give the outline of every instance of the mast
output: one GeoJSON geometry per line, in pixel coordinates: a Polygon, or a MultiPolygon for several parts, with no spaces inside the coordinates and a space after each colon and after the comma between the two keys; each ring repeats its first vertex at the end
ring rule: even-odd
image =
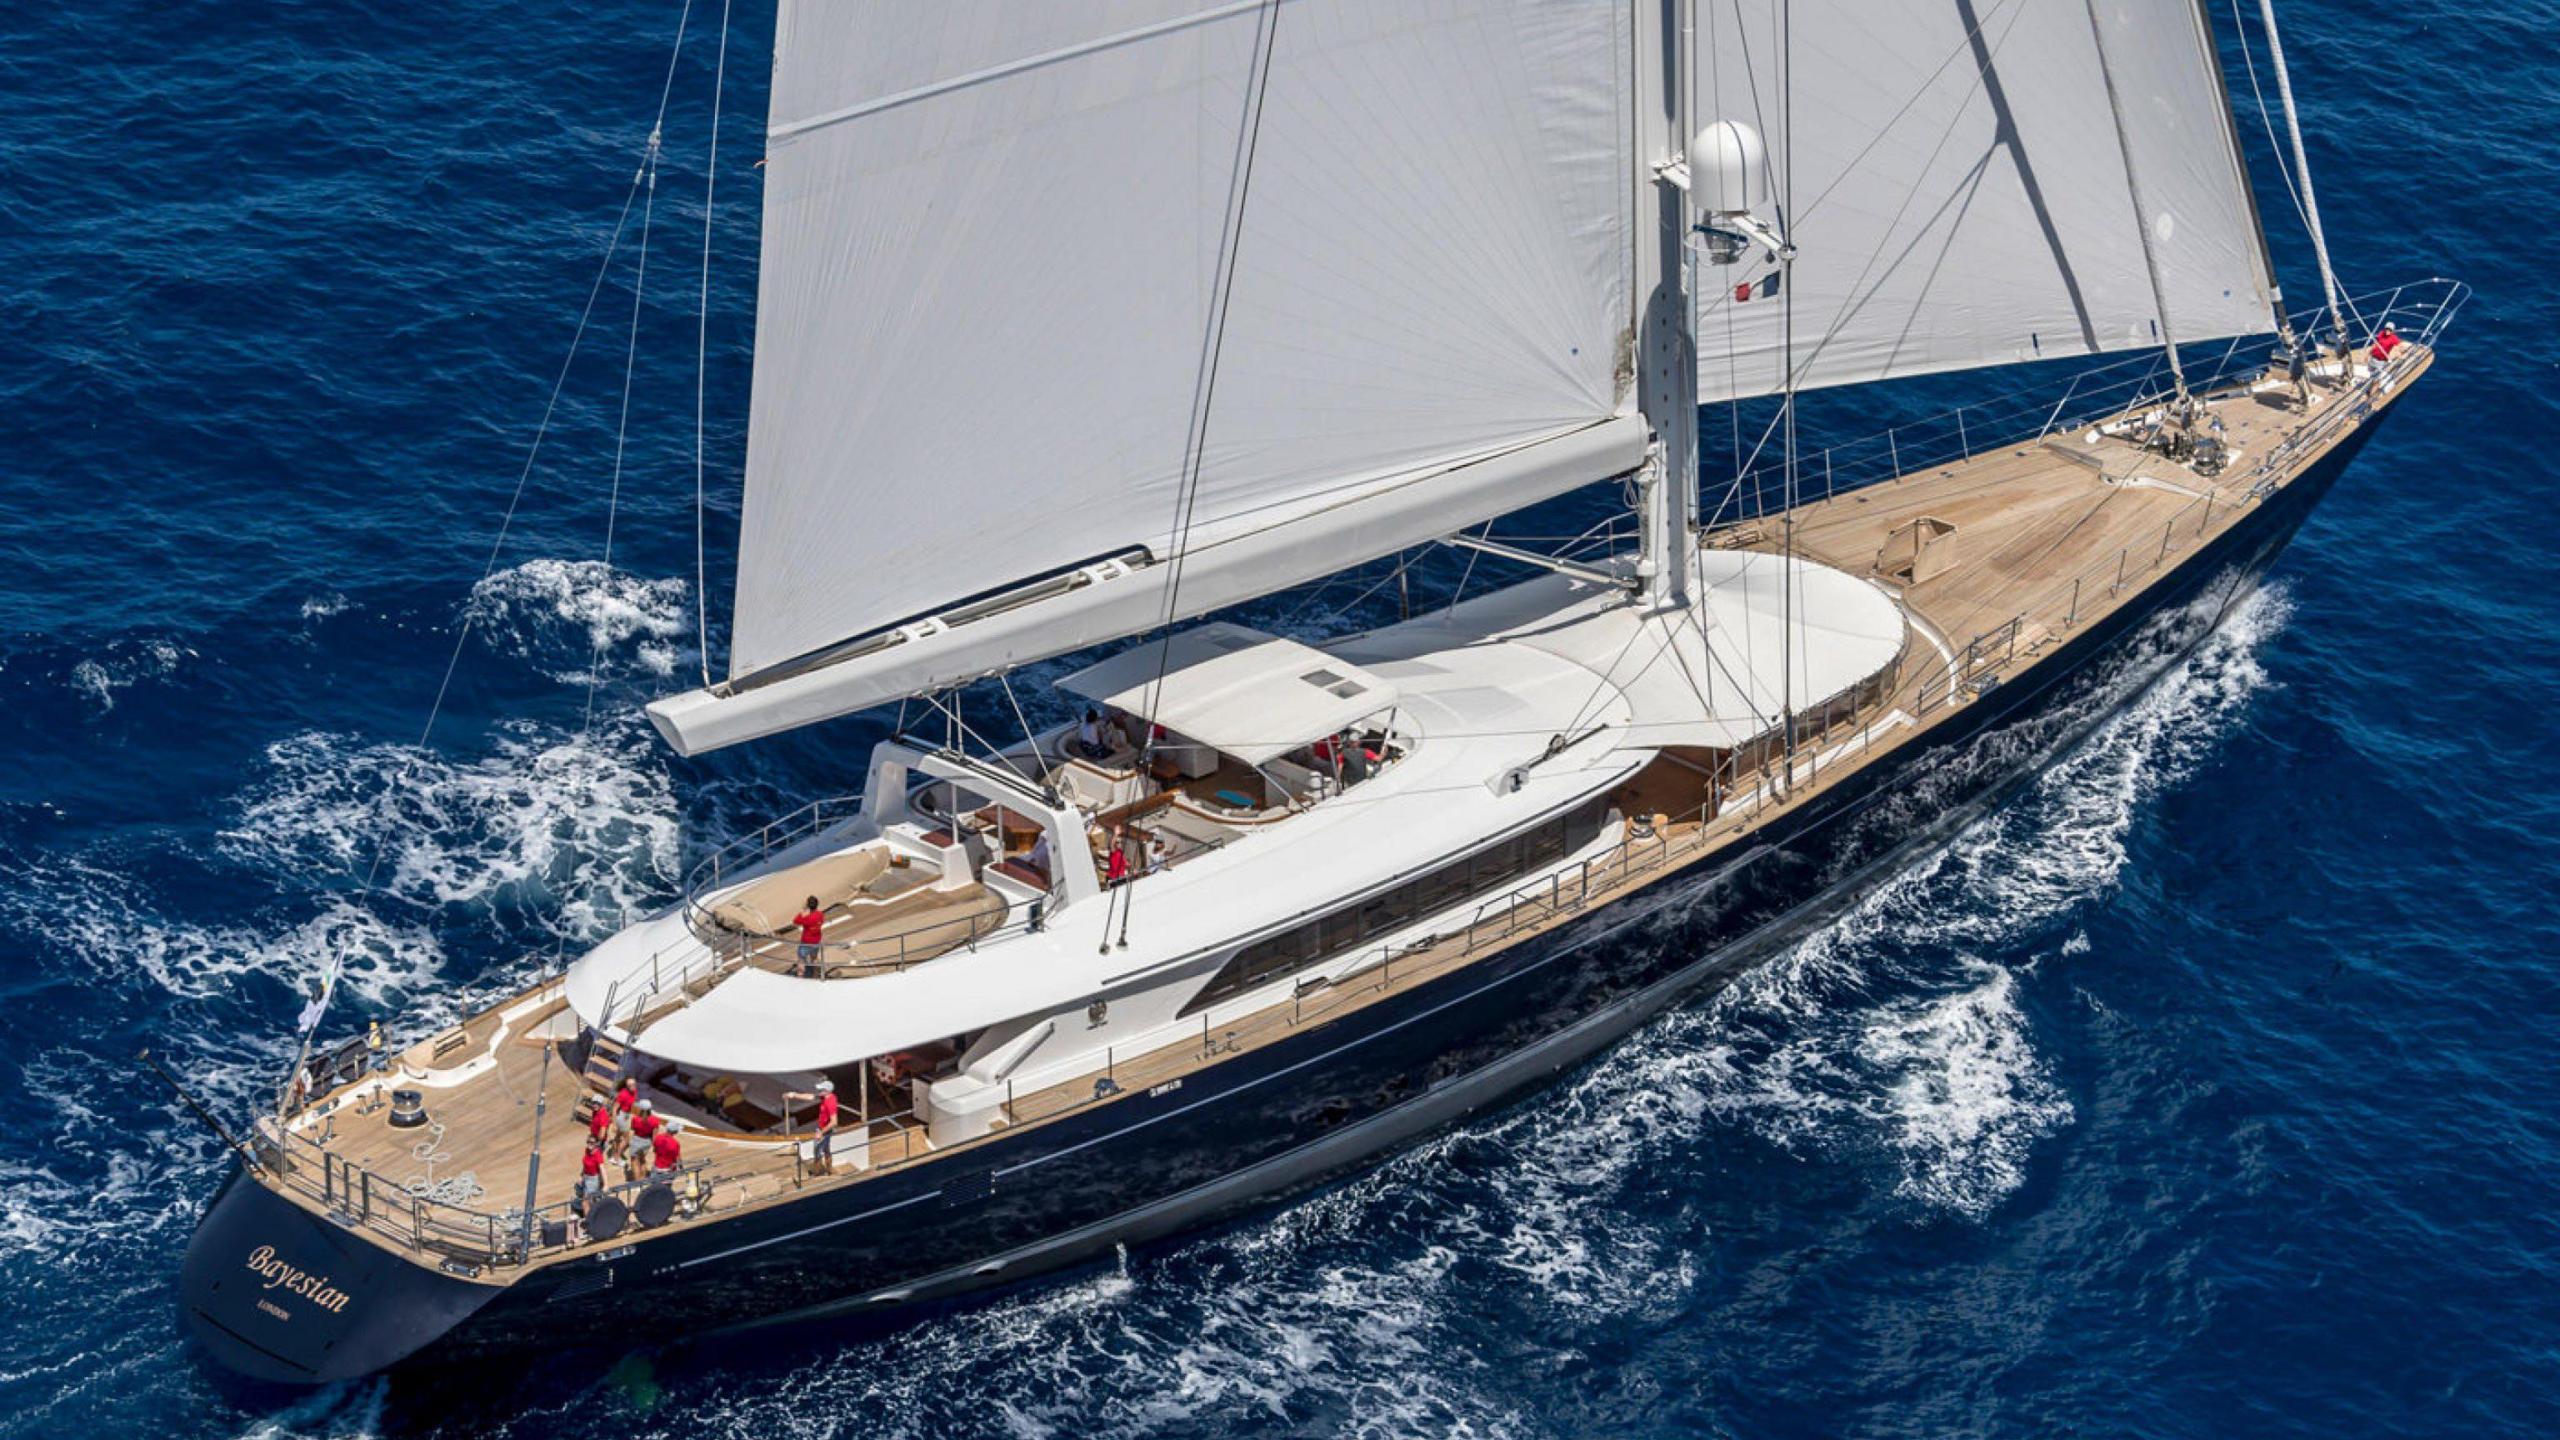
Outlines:
{"type": "Polygon", "coordinates": [[[2321,277],[2326,302],[2337,343],[2344,347],[2349,332],[2344,322],[2338,284],[2331,265],[2274,8],[2274,0],[2260,0],[2261,18],[2291,143],[2305,222],[2321,277]]]}
{"type": "MultiPolygon", "coordinates": [[[[1783,731],[1782,792],[1792,793],[1796,750],[1796,718],[1794,694],[1797,673],[1798,603],[1799,584],[1795,545],[1799,476],[1795,286],[1791,283],[1796,252],[1791,242],[1778,251],[1782,284],[1782,389],[1784,512],[1781,581],[1782,601],[1780,701],[1783,731]]],[[[1778,58],[1782,145],[1778,202],[1781,221],[1791,226],[1794,216],[1794,154],[1792,0],[1780,0],[1778,58]]]]}
{"type": "Polygon", "coordinates": [[[1686,604],[1693,487],[1697,470],[1697,374],[1692,309],[1683,274],[1690,217],[1683,12],[1686,0],[1638,0],[1634,18],[1634,214],[1636,373],[1639,407],[1652,435],[1639,483],[1642,516],[1639,572],[1648,604],[1657,608],[1686,604]]]}
{"type": "Polygon", "coordinates": [[[2143,190],[2097,4],[2097,0],[2084,0],[2102,81],[2124,169],[2166,357],[2176,395],[2182,402],[2188,393],[2177,351],[2177,338],[2173,328],[2158,253],[2149,218],[2153,212],[2145,202],[2143,190]]]}

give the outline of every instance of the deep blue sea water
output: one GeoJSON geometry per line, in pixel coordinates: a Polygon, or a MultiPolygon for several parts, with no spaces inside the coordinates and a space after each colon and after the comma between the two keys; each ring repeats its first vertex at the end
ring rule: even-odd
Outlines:
{"type": "MultiPolygon", "coordinates": [[[[649,126],[679,5],[472,1],[228,6],[79,0],[0,13],[0,1434],[301,1435],[2534,1435],[2560,1429],[2560,1016],[2550,971],[2560,860],[2560,529],[2553,520],[2560,5],[2293,3],[2292,50],[2340,268],[2363,286],[2445,272],[2479,289],[2445,355],[2252,599],[2198,653],[2039,785],[1796,954],[1522,1103],[1297,1205],[877,1341],[812,1330],[687,1346],[677,1317],[635,1312],[630,1349],[471,1390],[382,1381],[245,1404],[206,1379],[177,1335],[173,1275],[219,1152],[131,1060],[147,1043],[238,1115],[283,1065],[300,986],[331,952],[350,957],[337,1028],[377,1014],[414,1028],[508,989],[672,887],[688,852],[805,794],[847,790],[874,719],[689,763],[665,754],[635,713],[696,665],[691,363],[715,7],[698,6],[670,105],[613,565],[600,562],[637,231],[623,248],[507,546],[479,577],[649,126]],[[458,626],[472,625],[430,747],[416,743],[458,626]]],[[[708,380],[714,654],[742,455],[767,4],[745,3],[732,36],[708,380]]],[[[1318,632],[1360,622],[1345,587],[1269,601],[1255,618],[1318,632]]],[[[2293,295],[2317,293],[2271,168],[2261,180],[2293,295]]],[[[1555,507],[1578,530],[1612,497],[1555,507]]]]}

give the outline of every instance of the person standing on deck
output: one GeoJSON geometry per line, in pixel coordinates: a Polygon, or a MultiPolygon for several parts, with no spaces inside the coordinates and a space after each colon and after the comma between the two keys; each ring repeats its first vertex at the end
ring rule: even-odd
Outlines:
{"type": "MultiPolygon", "coordinates": [[[[815,895],[806,898],[802,912],[794,917],[791,923],[799,928],[796,974],[810,978],[821,977],[826,912],[815,895]]],[[[790,934],[789,926],[776,931],[777,936],[790,934]]]]}
{"type": "Polygon", "coordinates": [[[600,1136],[590,1138],[584,1149],[581,1174],[574,1206],[575,1212],[583,1219],[603,1190],[602,1169],[605,1157],[603,1141],[600,1136]]]}
{"type": "Polygon", "coordinates": [[[609,1130],[608,1149],[613,1159],[628,1159],[632,1146],[632,1122],[637,1102],[636,1081],[625,1075],[619,1083],[610,1106],[612,1113],[609,1130]]]}
{"type": "Polygon", "coordinates": [[[641,1100],[630,1122],[630,1132],[634,1142],[626,1156],[626,1179],[635,1181],[640,1178],[646,1157],[654,1147],[655,1137],[664,1132],[664,1124],[654,1112],[653,1102],[641,1100]]]}
{"type": "Polygon", "coordinates": [[[653,1158],[652,1179],[671,1179],[681,1160],[680,1142],[672,1126],[662,1125],[653,1132],[651,1144],[653,1158]]]}
{"type": "Polygon", "coordinates": [[[821,1079],[812,1092],[785,1092],[788,1100],[816,1100],[817,1108],[813,1129],[814,1147],[811,1165],[813,1173],[832,1174],[832,1142],[840,1108],[832,1081],[821,1079]]]}

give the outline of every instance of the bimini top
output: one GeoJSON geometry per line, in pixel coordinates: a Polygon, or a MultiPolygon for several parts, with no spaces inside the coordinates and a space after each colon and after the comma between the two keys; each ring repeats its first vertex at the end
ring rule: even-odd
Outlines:
{"type": "Polygon", "coordinates": [[[1060,690],[1136,715],[1253,766],[1343,729],[1397,703],[1396,685],[1352,664],[1293,640],[1222,622],[1197,627],[1164,641],[1142,644],[1060,680],[1060,690]]]}

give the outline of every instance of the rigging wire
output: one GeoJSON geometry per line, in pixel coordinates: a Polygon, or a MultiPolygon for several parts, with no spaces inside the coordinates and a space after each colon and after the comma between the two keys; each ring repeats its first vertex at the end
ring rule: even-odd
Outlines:
{"type": "Polygon", "coordinates": [[[717,161],[732,0],[723,0],[706,160],[701,274],[697,334],[694,441],[697,632],[701,673],[706,689],[711,685],[707,607],[705,432],[707,370],[707,333],[713,251],[717,161]]]}
{"type": "MultiPolygon", "coordinates": [[[[629,226],[632,209],[641,200],[646,168],[628,186],[547,398],[472,593],[476,593],[495,573],[559,409],[560,402],[629,226]]],[[[324,1017],[343,966],[343,956],[334,956],[323,974],[319,992],[306,1006],[300,1018],[295,1057],[277,1090],[277,1112],[280,1117],[292,1100],[295,1081],[310,1056],[311,1041],[324,1017]]],[[[430,742],[478,617],[466,605],[415,746],[424,750],[430,742]]],[[[684,0],[665,76],[643,154],[653,154],[658,145],[693,0],[684,0]]],[[[369,897],[375,890],[388,847],[376,845],[356,897],[369,897]]]]}
{"type": "MultiPolygon", "coordinates": [[[[1038,738],[1010,685],[1008,672],[999,671],[996,677],[1031,750],[1032,764],[1045,769],[1048,759],[1041,753],[1038,738]]],[[[1038,777],[1025,775],[1036,784],[1041,783],[1038,777]]]]}
{"type": "Polygon", "coordinates": [[[2177,350],[2178,342],[2139,170],[2121,97],[2116,83],[2097,0],[2084,0],[2104,94],[2107,100],[2132,205],[2135,230],[2141,245],[2164,355],[2169,368],[2177,404],[2183,408],[2190,396],[2177,350]]]}
{"type": "MultiPolygon", "coordinates": [[[[1446,608],[1448,613],[1453,614],[1462,599],[1478,560],[1486,552],[1469,546],[1469,557],[1446,608]]],[[[1493,521],[1487,520],[1479,532],[1478,540],[1489,540],[1493,521]]]]}
{"type": "MultiPolygon", "coordinates": [[[[2302,163],[2303,177],[2301,186],[2297,188],[2292,167],[2286,162],[2284,145],[2277,137],[2266,98],[2259,81],[2244,19],[2235,12],[2234,25],[2252,94],[2257,105],[2273,157],[2289,199],[2306,232],[2312,238],[2339,343],[2347,344],[2344,314],[2353,314],[2360,328],[2371,329],[2351,296],[2346,295],[2331,266],[2321,228],[2312,216],[2307,199],[2310,185],[2307,155],[2302,151],[2298,125],[2288,121],[2295,136],[2294,149],[2302,163]]],[[[2277,44],[2271,5],[2264,8],[2271,48],[2277,44]]],[[[2280,72],[2280,86],[2286,83],[2280,72]]]]}
{"type": "Polygon", "coordinates": [[[1186,433],[1183,468],[1172,532],[1158,668],[1150,687],[1149,706],[1156,704],[1169,661],[1172,626],[1179,617],[1179,594],[1205,458],[1207,431],[1213,409],[1228,306],[1249,195],[1278,14],[1278,0],[1271,0],[1257,12],[1256,48],[1246,113],[1239,127],[1236,159],[1231,171],[1230,201],[1222,221],[1216,289],[1204,334],[1202,360],[1195,378],[1194,402],[1186,433]]]}
{"type": "MultiPolygon", "coordinates": [[[[1146,701],[1150,717],[1157,708],[1170,660],[1172,629],[1179,616],[1179,594],[1202,471],[1230,299],[1270,73],[1280,0],[1270,0],[1257,9],[1256,48],[1246,93],[1247,109],[1239,128],[1237,155],[1231,174],[1230,202],[1222,223],[1216,290],[1204,335],[1202,364],[1196,379],[1194,405],[1186,436],[1183,482],[1178,493],[1157,667],[1146,701]]],[[[1131,896],[1121,898],[1119,945],[1126,948],[1131,896]]],[[[1154,724],[1147,718],[1147,740],[1141,748],[1142,757],[1154,747],[1154,724]]],[[[1106,909],[1104,934],[1109,934],[1110,914],[1106,909]]]]}
{"type": "MultiPolygon", "coordinates": [[[[640,168],[645,185],[632,300],[603,539],[599,586],[609,586],[612,578],[612,558],[618,520],[619,494],[625,467],[631,398],[636,370],[637,348],[644,308],[646,279],[662,134],[653,127],[640,168]]],[[[604,651],[608,636],[601,625],[594,630],[580,738],[582,745],[592,737],[596,693],[601,681],[604,651]]]]}

